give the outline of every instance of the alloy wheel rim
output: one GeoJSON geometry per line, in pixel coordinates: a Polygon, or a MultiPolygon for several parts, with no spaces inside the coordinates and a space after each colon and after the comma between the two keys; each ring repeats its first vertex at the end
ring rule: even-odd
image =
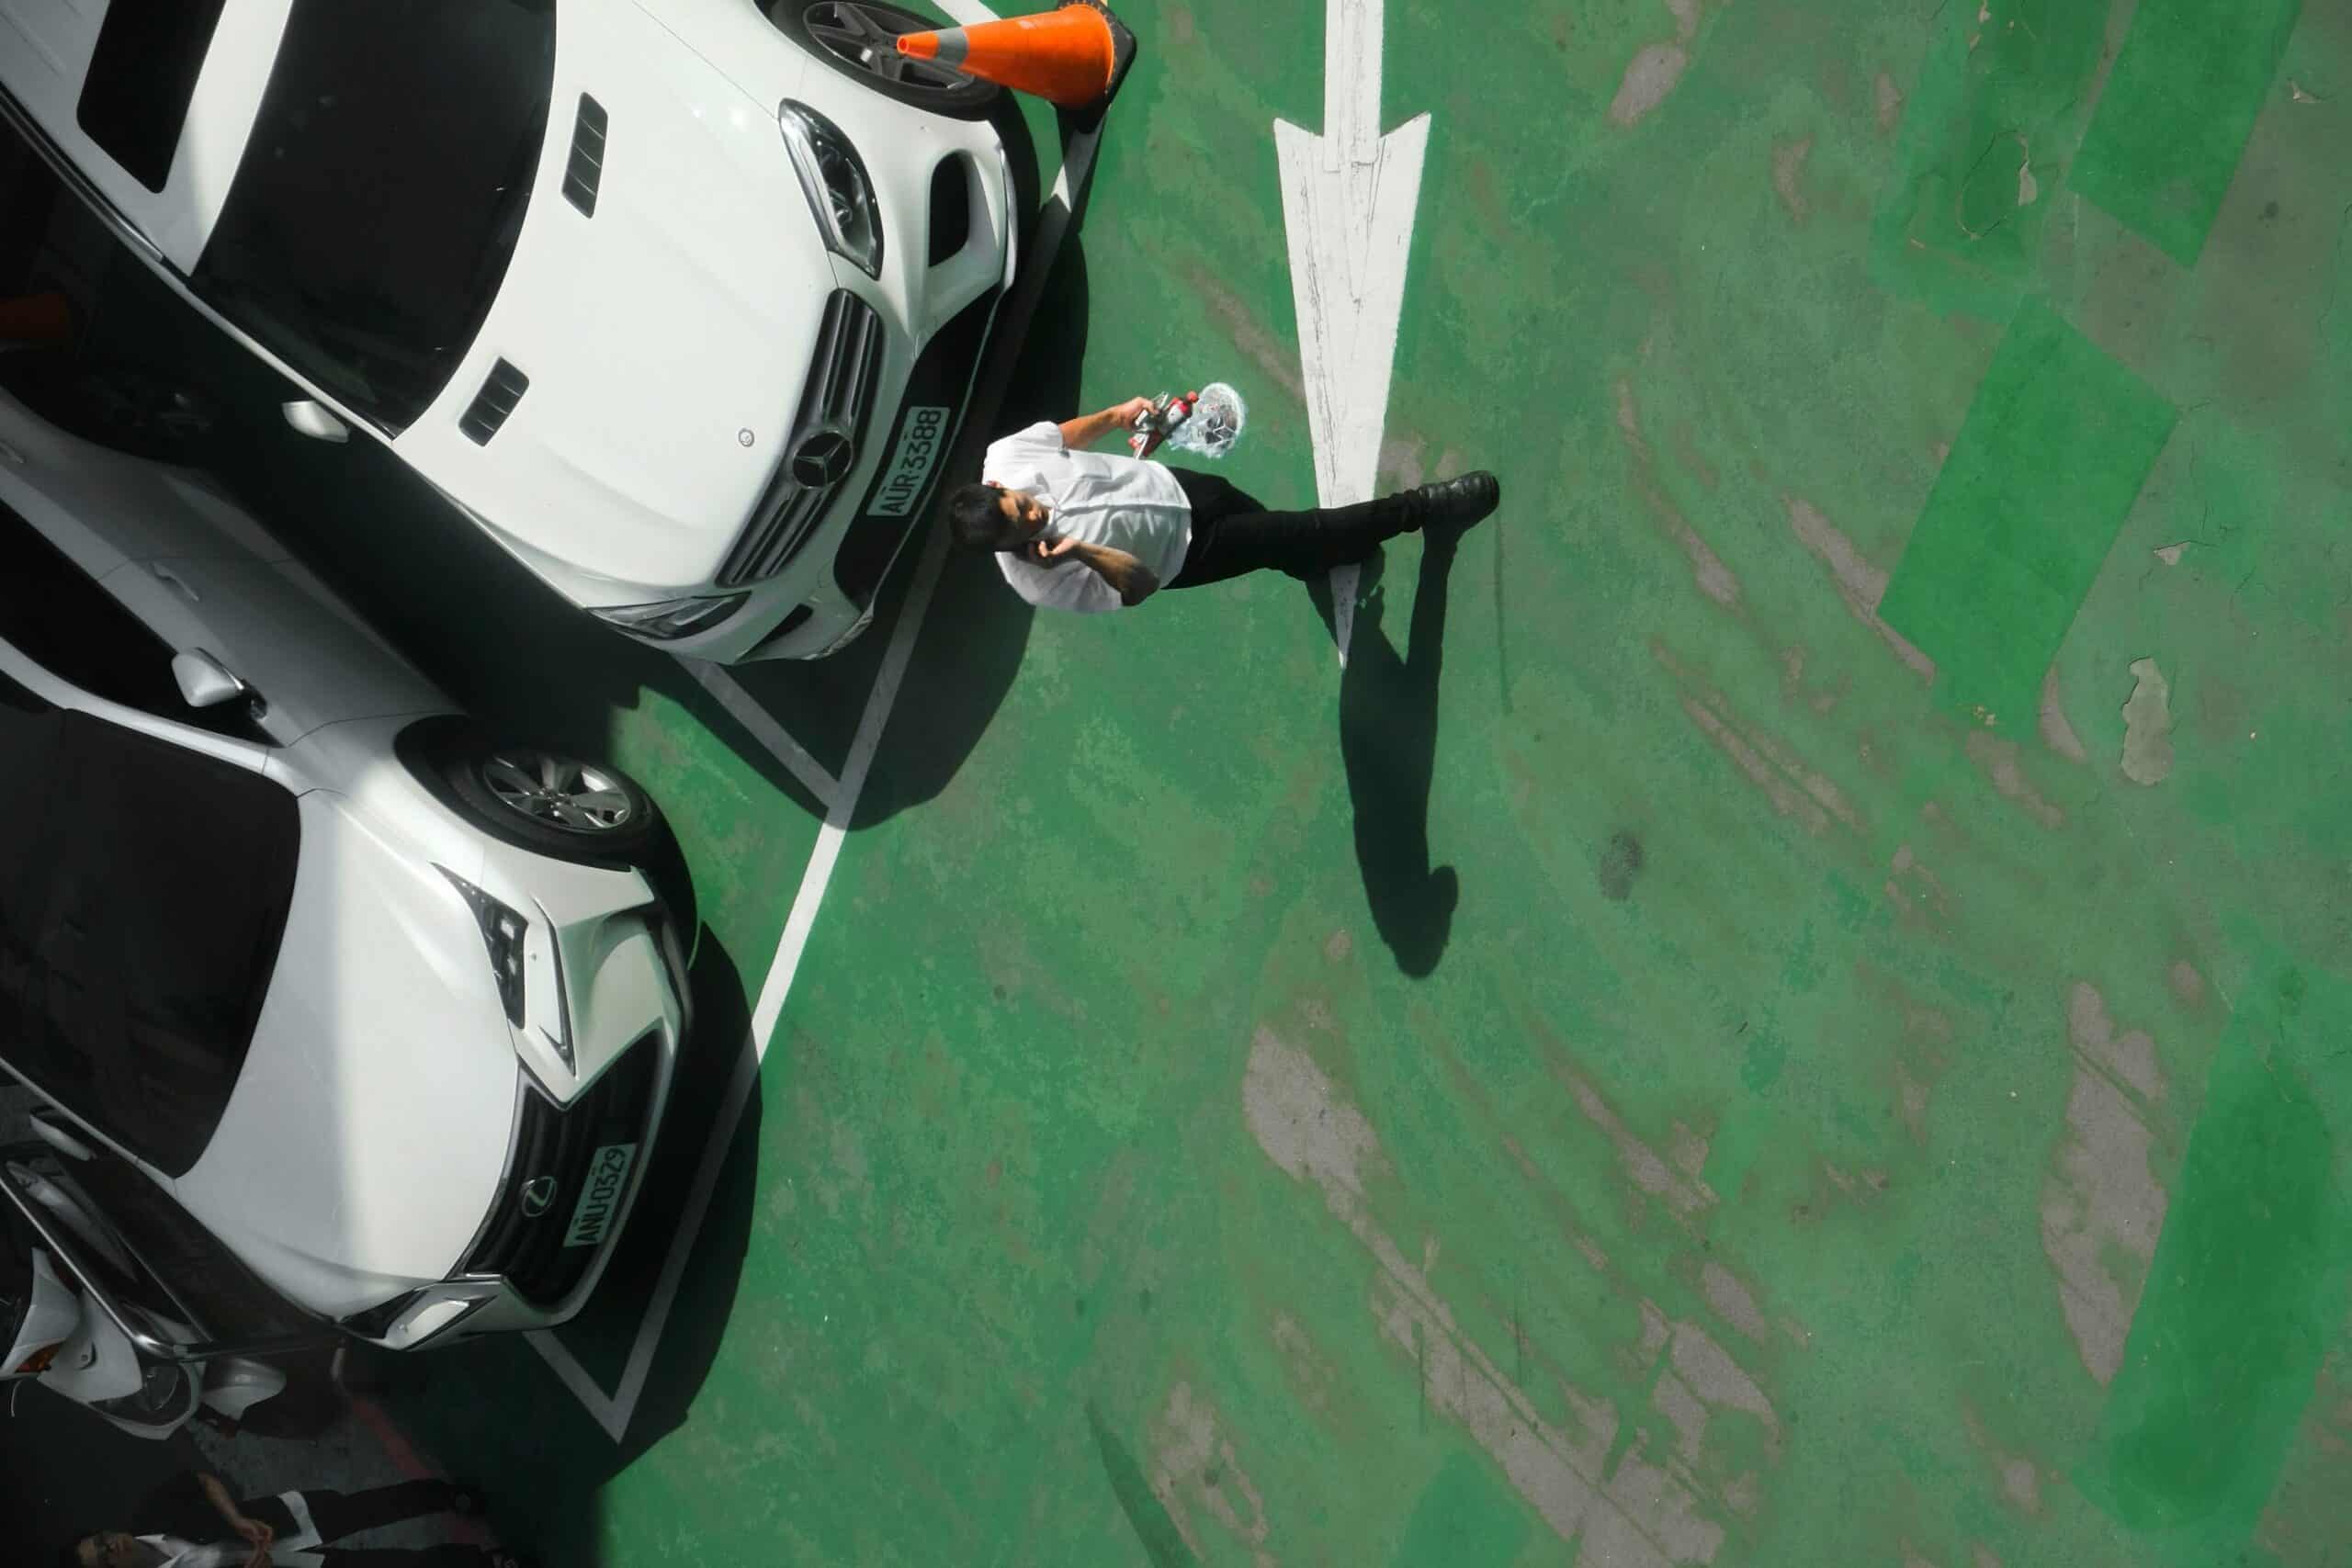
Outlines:
{"type": "Polygon", "coordinates": [[[493,753],[480,768],[483,784],[504,807],[531,820],[582,835],[610,833],[629,825],[635,818],[634,804],[616,776],[594,765],[537,750],[511,748],[493,753]]]}
{"type": "Polygon", "coordinates": [[[807,9],[803,20],[811,38],[837,58],[871,75],[901,85],[944,94],[967,86],[974,80],[946,66],[899,54],[895,42],[902,32],[915,30],[852,0],[821,0],[807,9]]]}

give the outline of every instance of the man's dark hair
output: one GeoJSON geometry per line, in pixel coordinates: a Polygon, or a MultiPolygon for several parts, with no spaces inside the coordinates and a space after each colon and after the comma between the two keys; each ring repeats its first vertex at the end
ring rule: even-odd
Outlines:
{"type": "Polygon", "coordinates": [[[984,482],[961,485],[947,496],[946,508],[951,529],[957,543],[976,550],[997,550],[1008,544],[1008,525],[1001,508],[1001,491],[984,482]]]}

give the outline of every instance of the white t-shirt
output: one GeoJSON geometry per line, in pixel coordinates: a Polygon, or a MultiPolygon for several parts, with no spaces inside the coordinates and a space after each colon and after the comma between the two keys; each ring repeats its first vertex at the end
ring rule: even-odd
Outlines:
{"type": "MultiPolygon", "coordinates": [[[[135,1538],[163,1555],[163,1568],[242,1568],[252,1560],[252,1548],[242,1541],[198,1544],[165,1534],[135,1538]]],[[[291,1533],[280,1533],[274,1541],[269,1560],[277,1568],[314,1568],[325,1561],[319,1551],[322,1542],[305,1499],[298,1490],[279,1495],[278,1501],[286,1507],[293,1526],[291,1533]]]]}
{"type": "MultiPolygon", "coordinates": [[[[167,1536],[147,1536],[135,1539],[163,1553],[163,1568],[244,1568],[253,1557],[252,1548],[243,1542],[196,1544],[167,1536]]],[[[301,1568],[324,1562],[324,1559],[315,1548],[315,1537],[311,1548],[281,1539],[274,1543],[269,1561],[281,1568],[301,1568]]]]}
{"type": "MultiPolygon", "coordinates": [[[[1047,533],[1114,547],[1132,555],[1163,584],[1174,578],[1183,564],[1191,540],[1191,511],[1183,491],[1165,466],[1127,457],[1069,450],[1055,423],[1043,422],[992,443],[983,458],[983,479],[1034,494],[1050,508],[1047,533]]],[[[1090,613],[1121,609],[1120,595],[1085,563],[1072,559],[1048,568],[1001,550],[995,559],[1010,586],[1034,605],[1090,613]]]]}
{"type": "Polygon", "coordinates": [[[158,1535],[136,1538],[143,1544],[161,1553],[164,1568],[242,1568],[253,1557],[250,1546],[232,1547],[224,1543],[195,1544],[174,1537],[158,1535]]]}

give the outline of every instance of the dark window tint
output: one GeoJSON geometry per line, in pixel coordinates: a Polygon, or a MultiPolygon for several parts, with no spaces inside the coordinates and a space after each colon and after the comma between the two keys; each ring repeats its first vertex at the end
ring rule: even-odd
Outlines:
{"type": "Polygon", "coordinates": [[[172,650],[142,622],[124,609],[99,584],[13,510],[0,503],[0,636],[51,672],[100,697],[153,714],[175,716],[185,709],[170,669],[172,650]]]}
{"type": "Polygon", "coordinates": [[[110,0],[76,108],[80,128],[141,184],[159,193],[164,187],[225,0],[110,0]]]}
{"type": "MultiPolygon", "coordinates": [[[[260,741],[266,739],[246,704],[232,702],[203,710],[188,707],[170,670],[174,649],[22,516],[0,502],[0,636],[52,673],[105,700],[240,739],[260,741]]],[[[144,570],[135,564],[120,570],[144,570]]]]}
{"type": "Polygon", "coordinates": [[[265,346],[379,427],[395,433],[415,420],[444,387],[486,317],[518,239],[548,124],[555,39],[552,8],[514,0],[297,0],[238,170],[192,280],[198,292],[265,346]]]}
{"type": "Polygon", "coordinates": [[[280,946],[299,852],[299,820],[293,795],[260,775],[71,710],[32,715],[0,706],[0,832],[10,843],[0,858],[0,1049],[46,1092],[168,1176],[185,1173],[209,1143],[238,1078],[280,946]]]}

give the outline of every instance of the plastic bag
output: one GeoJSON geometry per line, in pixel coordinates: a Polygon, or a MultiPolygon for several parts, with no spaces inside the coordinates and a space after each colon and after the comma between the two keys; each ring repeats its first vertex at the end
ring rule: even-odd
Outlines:
{"type": "Polygon", "coordinates": [[[1240,435],[1246,421],[1246,406],[1239,393],[1227,383],[1213,383],[1202,389],[1193,414],[1166,437],[1166,446],[1218,460],[1228,455],[1240,435]]]}

